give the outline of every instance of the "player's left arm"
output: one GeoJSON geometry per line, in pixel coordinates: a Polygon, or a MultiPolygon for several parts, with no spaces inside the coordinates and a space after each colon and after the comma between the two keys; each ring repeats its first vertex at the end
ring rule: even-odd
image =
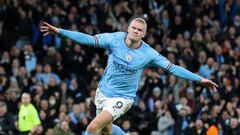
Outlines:
{"type": "Polygon", "coordinates": [[[164,70],[169,72],[174,75],[181,78],[197,82],[201,83],[203,85],[209,89],[213,90],[215,92],[218,85],[212,81],[208,79],[202,77],[180,66],[176,65],[172,63],[166,58],[160,54],[157,53],[157,56],[155,52],[153,56],[153,63],[159,67],[163,68],[164,70]]]}
{"type": "Polygon", "coordinates": [[[195,81],[199,82],[206,87],[211,90],[213,91],[211,92],[216,92],[218,85],[211,80],[204,78],[180,66],[176,65],[170,63],[170,66],[168,70],[170,73],[178,77],[186,79],[193,81],[195,81]]]}
{"type": "Polygon", "coordinates": [[[163,69],[168,72],[169,72],[174,75],[181,78],[197,82],[201,82],[201,80],[202,77],[198,76],[200,75],[195,74],[184,68],[180,66],[176,65],[172,63],[166,58],[160,54],[154,59],[154,65],[155,65],[162,68],[163,69]]]}

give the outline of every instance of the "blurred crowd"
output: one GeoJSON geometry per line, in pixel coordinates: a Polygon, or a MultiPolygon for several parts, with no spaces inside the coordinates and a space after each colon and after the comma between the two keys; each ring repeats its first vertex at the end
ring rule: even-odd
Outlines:
{"type": "Polygon", "coordinates": [[[240,86],[239,82],[240,76],[240,0],[46,0],[0,0],[0,102],[0,134],[18,134],[18,113],[20,104],[21,94],[26,92],[31,94],[31,101],[37,109],[41,122],[41,127],[33,134],[38,135],[45,135],[71,134],[82,135],[90,121],[95,117],[94,97],[98,82],[102,76],[107,59],[107,52],[102,49],[92,47],[82,46],[57,35],[42,36],[39,30],[41,24],[44,20],[55,26],[71,30],[84,32],[92,35],[104,32],[126,31],[129,21],[135,17],[142,17],[147,21],[148,27],[147,34],[144,40],[173,63],[186,68],[195,73],[214,81],[219,85],[218,92],[213,93],[197,83],[184,80],[171,75],[161,69],[154,68],[146,69],[141,79],[135,103],[129,112],[114,122],[127,132],[134,132],[140,135],[204,135],[216,131],[221,135],[240,135],[240,86]]]}

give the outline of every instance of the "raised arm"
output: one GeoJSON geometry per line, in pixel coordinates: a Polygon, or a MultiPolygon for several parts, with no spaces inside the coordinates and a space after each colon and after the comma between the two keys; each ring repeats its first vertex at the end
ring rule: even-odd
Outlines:
{"type": "Polygon", "coordinates": [[[80,32],[72,31],[58,28],[51,25],[45,22],[44,21],[41,27],[40,25],[40,31],[44,33],[43,36],[45,36],[49,34],[57,34],[70,39],[77,43],[84,45],[93,46],[98,46],[103,48],[107,48],[108,46],[108,42],[111,36],[111,34],[103,34],[93,35],[95,36],[90,35],[80,32]]]}
{"type": "Polygon", "coordinates": [[[208,79],[202,77],[180,66],[172,64],[169,60],[160,54],[159,54],[155,51],[153,51],[152,56],[152,60],[153,58],[152,64],[162,68],[166,71],[167,71],[176,76],[181,78],[197,82],[201,83],[202,85],[211,90],[211,92],[216,92],[217,90],[218,85],[212,81],[208,79]]]}
{"type": "Polygon", "coordinates": [[[169,72],[174,75],[178,77],[190,80],[199,82],[200,83],[207,88],[211,90],[211,92],[215,92],[217,91],[216,87],[217,89],[218,85],[212,81],[208,79],[202,77],[194,73],[193,73],[186,69],[182,67],[169,63],[170,68],[169,66],[168,70],[169,72]]]}

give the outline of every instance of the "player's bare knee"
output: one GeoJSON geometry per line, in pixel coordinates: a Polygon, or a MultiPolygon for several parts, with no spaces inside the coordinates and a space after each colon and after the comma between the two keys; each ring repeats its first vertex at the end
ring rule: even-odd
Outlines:
{"type": "Polygon", "coordinates": [[[101,133],[101,135],[112,135],[112,132],[108,130],[102,130],[101,133]]]}
{"type": "Polygon", "coordinates": [[[96,133],[98,129],[98,125],[96,124],[89,124],[87,127],[86,131],[90,133],[96,133]]]}

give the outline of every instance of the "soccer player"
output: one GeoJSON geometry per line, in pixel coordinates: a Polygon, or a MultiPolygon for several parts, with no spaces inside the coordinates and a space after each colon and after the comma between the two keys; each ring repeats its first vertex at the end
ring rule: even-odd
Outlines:
{"type": "Polygon", "coordinates": [[[211,81],[189,71],[179,66],[173,64],[167,59],[152,48],[146,43],[141,39],[146,35],[147,26],[146,22],[141,18],[134,18],[131,22],[128,28],[127,32],[122,32],[106,33],[98,34],[93,36],[79,32],[71,31],[55,27],[45,22],[43,24],[40,28],[44,35],[51,34],[58,34],[62,36],[70,39],[80,44],[85,45],[99,47],[104,48],[108,50],[108,59],[107,66],[103,75],[99,83],[96,93],[95,103],[97,108],[97,115],[91,122],[88,126],[86,130],[86,135],[90,135],[100,133],[103,135],[126,135],[118,126],[112,124],[112,122],[128,111],[133,103],[141,76],[144,69],[151,66],[159,67],[172,74],[178,77],[201,83],[208,88],[215,91],[218,85],[211,81]]]}

